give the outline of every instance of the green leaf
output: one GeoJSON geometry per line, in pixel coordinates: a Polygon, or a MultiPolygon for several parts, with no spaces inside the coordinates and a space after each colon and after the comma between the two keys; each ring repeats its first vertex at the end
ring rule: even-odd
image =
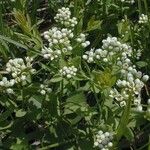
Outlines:
{"type": "Polygon", "coordinates": [[[51,68],[48,66],[42,63],[39,63],[43,70],[44,69],[47,71],[51,71],[51,68]]]}
{"type": "Polygon", "coordinates": [[[6,121],[8,117],[12,115],[10,114],[13,113],[13,110],[8,110],[0,114],[0,122],[4,121],[5,119],[6,121]]]}
{"type": "Polygon", "coordinates": [[[93,71],[94,79],[96,84],[100,86],[99,87],[103,89],[104,88],[112,87],[116,82],[116,76],[112,75],[112,70],[111,70],[107,68],[102,72],[103,71],[96,72],[98,71],[93,71]]]}
{"type": "Polygon", "coordinates": [[[34,106],[38,107],[36,108],[41,108],[42,103],[41,105],[43,97],[40,95],[33,95],[29,100],[29,102],[32,102],[34,106]]]}
{"type": "Polygon", "coordinates": [[[66,100],[64,112],[65,116],[67,114],[72,114],[70,113],[76,112],[77,114],[78,109],[81,109],[81,107],[87,106],[85,97],[83,93],[79,93],[77,94],[76,94],[70,97],[66,100]]]}
{"type": "MultiPolygon", "coordinates": [[[[79,142],[79,146],[81,150],[93,150],[93,142],[94,142],[92,138],[89,139],[90,138],[86,138],[84,139],[80,139],[79,142]],[[91,141],[91,139],[92,139],[92,140],[91,141]]],[[[92,135],[90,136],[92,137],[92,135]]]]}
{"type": "Polygon", "coordinates": [[[0,126],[0,132],[1,130],[5,130],[9,128],[12,127],[13,124],[14,122],[12,121],[12,122],[10,122],[9,124],[6,125],[6,123],[3,124],[2,122],[0,124],[1,124],[1,126],[0,126]],[[2,125],[4,125],[2,126],[2,125]],[[3,127],[4,126],[4,127],[3,127]]]}
{"type": "Polygon", "coordinates": [[[21,117],[25,116],[27,112],[21,109],[17,111],[16,112],[16,117],[21,117]]]}
{"type": "Polygon", "coordinates": [[[75,67],[79,67],[79,66],[81,63],[81,57],[79,56],[75,57],[74,58],[70,60],[71,65],[74,65],[75,67]]]}
{"type": "Polygon", "coordinates": [[[60,68],[64,68],[62,67],[67,66],[67,62],[63,59],[60,59],[59,64],[60,68]]]}
{"type": "Polygon", "coordinates": [[[22,140],[18,138],[17,137],[17,142],[13,144],[12,145],[10,148],[12,150],[27,150],[28,148],[27,144],[22,140]]]}
{"type": "Polygon", "coordinates": [[[124,131],[124,134],[126,138],[130,141],[132,141],[134,139],[134,135],[132,131],[129,127],[126,127],[124,131]]]}
{"type": "Polygon", "coordinates": [[[102,21],[98,20],[95,20],[95,17],[93,17],[89,20],[88,25],[86,31],[88,32],[94,30],[102,28],[101,27],[102,21]]]}
{"type": "Polygon", "coordinates": [[[50,79],[50,82],[54,83],[62,81],[62,77],[59,75],[58,75],[54,76],[54,77],[50,79]]]}
{"type": "Polygon", "coordinates": [[[1,39],[8,42],[13,44],[17,46],[25,49],[28,50],[28,47],[20,43],[9,38],[4,36],[0,35],[0,39],[1,39]]]}
{"type": "Polygon", "coordinates": [[[139,68],[141,68],[145,67],[149,64],[147,62],[143,61],[140,61],[136,62],[136,63],[139,68]]]}

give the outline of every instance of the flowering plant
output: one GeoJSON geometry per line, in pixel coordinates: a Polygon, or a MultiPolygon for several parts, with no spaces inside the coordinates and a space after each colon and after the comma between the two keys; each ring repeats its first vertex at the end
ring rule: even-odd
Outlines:
{"type": "Polygon", "coordinates": [[[147,130],[147,125],[150,118],[150,101],[148,85],[149,81],[149,72],[144,70],[149,64],[148,57],[145,53],[150,43],[148,40],[150,31],[144,32],[150,27],[148,9],[148,3],[144,0],[142,5],[140,1],[129,0],[111,1],[96,0],[94,5],[91,0],[85,1],[76,0],[75,2],[61,2],[68,7],[58,7],[57,12],[55,8],[59,3],[48,2],[49,6],[53,8],[55,16],[51,18],[52,25],[42,31],[37,29],[37,24],[32,25],[32,20],[27,13],[26,7],[35,3],[31,1],[19,0],[18,6],[16,1],[10,2],[13,7],[13,13],[15,20],[14,30],[10,28],[14,36],[14,40],[0,34],[0,43],[4,49],[16,45],[16,50],[6,53],[2,51],[2,56],[0,76],[0,95],[1,99],[0,104],[1,111],[0,120],[1,145],[3,149],[11,149],[15,150],[28,149],[49,150],[47,149],[76,150],[87,150],[98,149],[105,150],[126,149],[130,147],[134,150],[142,146],[135,143],[140,139],[136,136],[137,132],[142,133],[147,130]],[[130,15],[137,13],[136,9],[140,11],[136,21],[130,15]],[[136,8],[133,13],[130,13],[134,5],[136,8]],[[143,4],[146,11],[142,12],[143,4]],[[142,37],[146,33],[144,41],[142,37]],[[108,28],[110,22],[113,24],[108,28]],[[91,9],[93,6],[95,10],[91,9]]]}

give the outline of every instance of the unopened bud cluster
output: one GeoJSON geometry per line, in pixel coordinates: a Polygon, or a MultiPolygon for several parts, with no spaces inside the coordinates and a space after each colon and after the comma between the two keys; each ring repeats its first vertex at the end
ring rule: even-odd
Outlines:
{"type": "Polygon", "coordinates": [[[74,76],[76,76],[77,70],[78,69],[74,66],[70,66],[70,67],[65,66],[60,70],[60,74],[65,77],[69,79],[73,77],[74,76]]]}
{"type": "Polygon", "coordinates": [[[140,94],[141,90],[143,87],[145,81],[146,83],[149,78],[148,75],[144,75],[139,71],[137,71],[135,66],[132,63],[130,59],[130,58],[133,54],[132,48],[126,44],[122,44],[121,41],[120,43],[116,37],[109,37],[101,42],[103,43],[102,48],[96,49],[97,50],[92,49],[89,51],[85,52],[85,55],[83,55],[83,59],[85,59],[88,63],[97,62],[99,65],[99,62],[105,63],[106,65],[117,66],[120,71],[121,76],[119,80],[117,81],[116,85],[120,88],[119,91],[116,89],[111,90],[110,93],[110,97],[114,98],[120,106],[125,106],[127,101],[130,95],[134,101],[134,103],[139,109],[141,105],[141,98],[140,94]]]}
{"type": "Polygon", "coordinates": [[[94,49],[89,50],[91,51],[86,51],[84,55],[81,57],[84,59],[89,63],[90,63],[94,62],[95,54],[94,49]]]}
{"type": "Polygon", "coordinates": [[[114,88],[114,89],[110,91],[110,97],[114,98],[114,99],[120,103],[120,106],[124,106],[126,105],[126,101],[130,98],[134,99],[133,100],[134,105],[138,108],[136,109],[140,111],[142,110],[141,101],[141,91],[144,85],[144,83],[148,81],[149,77],[148,75],[143,75],[142,72],[136,70],[135,66],[131,64],[126,68],[122,68],[121,72],[121,76],[120,79],[117,80],[116,84],[119,88],[119,92],[118,90],[114,88]]]}
{"type": "Polygon", "coordinates": [[[50,59],[51,61],[57,58],[61,55],[61,51],[60,50],[56,50],[54,51],[49,47],[50,48],[45,47],[41,50],[43,51],[41,52],[44,58],[46,59],[50,59]]]}
{"type": "Polygon", "coordinates": [[[64,54],[69,52],[69,53],[71,52],[73,48],[72,44],[72,40],[75,39],[73,32],[73,30],[75,26],[77,23],[77,19],[75,17],[71,18],[71,13],[69,9],[69,8],[62,7],[61,9],[58,9],[58,12],[55,17],[56,22],[61,24],[64,25],[62,29],[62,27],[53,27],[47,31],[46,31],[43,33],[44,37],[48,42],[48,47],[44,46],[42,49],[41,53],[44,58],[47,59],[53,60],[62,56],[61,55],[63,52],[64,54]]]}
{"type": "Polygon", "coordinates": [[[77,23],[77,18],[73,17],[72,19],[71,17],[71,13],[69,8],[62,7],[61,9],[58,9],[58,12],[54,18],[56,22],[57,22],[65,26],[66,27],[75,27],[75,26],[78,22],[77,23]]]}
{"type": "Polygon", "coordinates": [[[16,83],[22,82],[27,80],[27,78],[29,75],[34,73],[35,71],[36,70],[32,68],[32,63],[33,59],[28,57],[27,58],[26,56],[25,61],[21,58],[10,59],[6,65],[6,70],[9,74],[10,72],[13,78],[14,78],[16,83]]]}
{"type": "Polygon", "coordinates": [[[92,49],[89,51],[85,52],[84,56],[83,54],[83,59],[88,60],[86,61],[90,63],[99,61],[104,63],[112,65],[112,63],[116,63],[116,57],[117,55],[118,59],[122,58],[122,56],[126,57],[127,56],[131,56],[132,51],[130,46],[129,46],[118,41],[116,37],[109,37],[101,42],[103,43],[102,48],[96,49],[97,50],[92,49]]]}
{"type": "Polygon", "coordinates": [[[101,150],[108,150],[112,148],[113,144],[112,142],[113,138],[113,134],[109,132],[104,132],[100,130],[96,136],[94,144],[94,147],[97,147],[101,150]]]}
{"type": "Polygon", "coordinates": [[[86,35],[82,33],[76,38],[76,40],[79,44],[80,43],[83,48],[84,48],[90,45],[90,42],[88,41],[86,41],[86,35]]]}
{"type": "Polygon", "coordinates": [[[14,92],[12,88],[14,86],[15,82],[15,80],[13,79],[9,80],[5,77],[4,76],[0,82],[0,87],[2,90],[2,91],[7,93],[8,94],[13,94],[14,92]]]}
{"type": "MultiPolygon", "coordinates": [[[[62,7],[61,9],[58,9],[58,12],[54,18],[56,21],[56,22],[61,24],[61,26],[53,27],[50,30],[46,31],[43,33],[44,37],[48,42],[48,46],[44,46],[42,49],[41,54],[45,59],[54,60],[60,58],[65,55],[71,55],[73,48],[79,47],[83,47],[83,48],[87,47],[90,43],[89,41],[86,41],[86,35],[82,33],[78,35],[74,35],[73,31],[76,24],[77,24],[77,20],[75,17],[71,18],[71,12],[69,9],[69,8],[62,7]]],[[[69,74],[68,76],[70,76],[69,74]]]]}
{"type": "Polygon", "coordinates": [[[59,57],[60,55],[61,57],[61,52],[66,53],[67,51],[71,51],[73,48],[72,49],[70,38],[71,40],[74,36],[71,30],[69,30],[66,28],[60,29],[56,27],[54,27],[48,31],[44,32],[44,37],[49,43],[49,47],[44,47],[41,52],[44,58],[47,59],[54,60],[54,59],[59,57]]]}
{"type": "Polygon", "coordinates": [[[139,22],[138,20],[139,24],[144,24],[148,23],[148,16],[144,14],[141,14],[139,17],[139,22]]]}
{"type": "Polygon", "coordinates": [[[60,28],[54,27],[48,31],[44,32],[44,37],[47,41],[48,39],[49,45],[50,47],[58,45],[66,44],[66,43],[68,44],[69,39],[73,38],[74,36],[71,30],[70,30],[66,28],[58,29],[60,28]]]}
{"type": "Polygon", "coordinates": [[[48,87],[49,86],[45,84],[41,84],[40,87],[40,92],[42,95],[46,95],[47,93],[51,93],[52,91],[52,89],[48,87]]]}

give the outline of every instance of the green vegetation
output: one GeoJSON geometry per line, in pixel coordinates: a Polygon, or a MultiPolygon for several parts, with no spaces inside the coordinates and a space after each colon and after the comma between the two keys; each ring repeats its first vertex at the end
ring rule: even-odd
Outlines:
{"type": "Polygon", "coordinates": [[[149,78],[150,74],[150,1],[146,0],[42,0],[1,0],[0,3],[0,150],[51,150],[123,150],[150,150],[150,82],[149,78]]]}

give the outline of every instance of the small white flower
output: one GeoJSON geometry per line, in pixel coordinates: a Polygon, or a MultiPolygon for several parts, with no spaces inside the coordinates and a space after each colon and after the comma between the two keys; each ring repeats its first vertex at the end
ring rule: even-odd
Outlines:
{"type": "Polygon", "coordinates": [[[107,150],[108,148],[109,146],[109,148],[113,146],[112,142],[113,138],[112,133],[106,132],[102,133],[104,132],[100,130],[95,137],[96,137],[94,144],[95,147],[99,147],[101,150],[106,149],[107,150]]]}
{"type": "Polygon", "coordinates": [[[139,17],[139,22],[138,20],[139,24],[146,24],[148,21],[148,16],[144,14],[141,14],[139,17]]]}
{"type": "Polygon", "coordinates": [[[113,145],[112,141],[111,143],[110,141],[108,144],[108,147],[112,147],[113,145]]]}
{"type": "Polygon", "coordinates": [[[100,144],[98,142],[94,142],[94,146],[96,147],[100,144]]]}
{"type": "Polygon", "coordinates": [[[5,90],[7,91],[6,92],[9,94],[13,94],[14,93],[13,89],[9,88],[5,90]]]}
{"type": "Polygon", "coordinates": [[[61,69],[60,69],[59,73],[60,72],[62,76],[65,76],[69,79],[76,75],[77,70],[78,69],[73,66],[69,67],[65,66],[61,69]]]}
{"type": "Polygon", "coordinates": [[[19,82],[24,81],[26,80],[28,75],[31,74],[32,74],[36,71],[32,68],[32,63],[30,63],[34,60],[31,58],[27,57],[26,56],[25,61],[21,58],[10,59],[6,65],[6,70],[10,73],[11,73],[12,76],[15,80],[15,82],[19,82]]]}
{"type": "Polygon", "coordinates": [[[71,17],[71,13],[69,9],[69,8],[62,7],[61,9],[58,9],[58,12],[54,18],[56,22],[61,23],[61,24],[66,26],[67,27],[74,27],[77,23],[77,18],[73,17],[72,19],[71,17]]]}
{"type": "Polygon", "coordinates": [[[143,109],[142,105],[138,105],[136,109],[137,112],[142,112],[143,110],[143,109]]]}
{"type": "Polygon", "coordinates": [[[13,94],[14,92],[12,88],[14,86],[15,82],[15,80],[13,79],[9,80],[5,77],[4,76],[0,82],[0,88],[2,88],[3,92],[5,92],[9,94],[13,94]]]}
{"type": "Polygon", "coordinates": [[[122,107],[126,106],[126,102],[125,101],[121,101],[120,104],[121,108],[122,107]]]}
{"type": "Polygon", "coordinates": [[[150,104],[150,100],[149,98],[147,103],[148,103],[149,106],[150,104]]]}
{"type": "Polygon", "coordinates": [[[142,78],[143,81],[146,82],[148,81],[149,77],[148,75],[144,75],[142,78]]]}
{"type": "Polygon", "coordinates": [[[45,96],[46,92],[45,90],[41,90],[40,92],[43,96],[44,94],[45,96]]]}
{"type": "Polygon", "coordinates": [[[52,89],[47,86],[49,85],[45,84],[41,84],[40,87],[40,92],[42,95],[46,95],[47,93],[51,93],[52,91],[52,89]]]}

